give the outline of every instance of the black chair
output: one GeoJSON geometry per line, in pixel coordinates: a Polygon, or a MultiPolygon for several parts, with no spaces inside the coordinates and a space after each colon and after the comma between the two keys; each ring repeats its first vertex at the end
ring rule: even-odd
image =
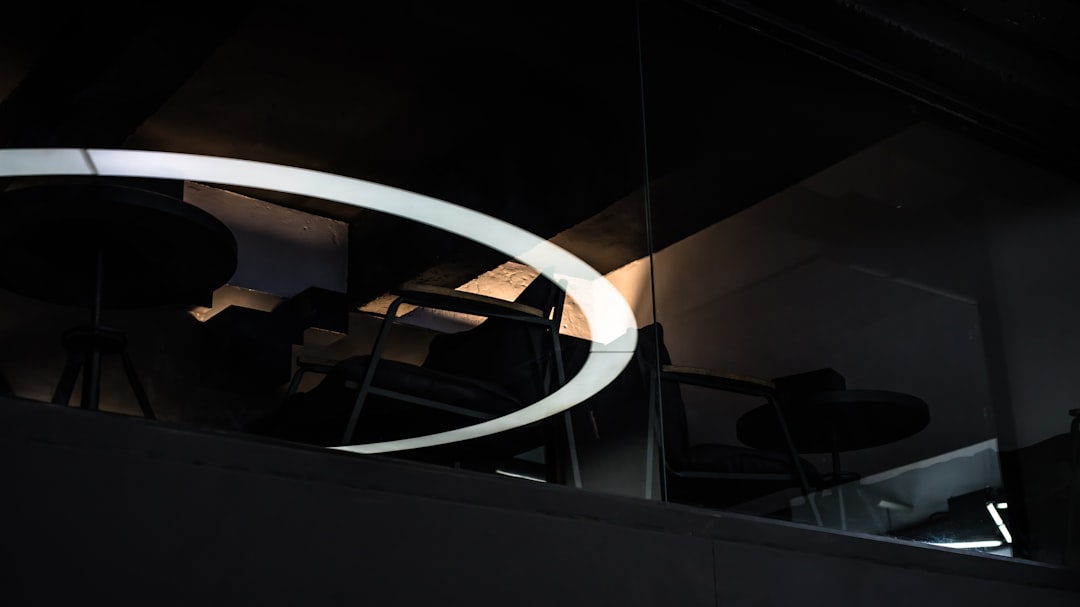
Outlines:
{"type": "MultiPolygon", "coordinates": [[[[299,442],[327,446],[386,441],[455,429],[511,413],[547,394],[566,382],[567,368],[559,332],[565,292],[541,276],[528,286],[514,302],[432,286],[410,285],[396,291],[370,355],[352,357],[333,364],[303,362],[290,387],[290,394],[280,409],[251,427],[251,431],[299,442]],[[425,362],[419,366],[382,357],[391,335],[398,309],[407,304],[487,317],[478,327],[458,333],[439,335],[432,340],[425,362]],[[314,372],[326,375],[319,385],[306,393],[295,393],[302,375],[314,372]]],[[[399,454],[414,459],[478,469],[492,469],[498,461],[536,447],[549,447],[552,469],[558,469],[554,445],[572,446],[572,438],[559,435],[573,430],[568,424],[537,423],[523,428],[458,443],[399,454]]]]}
{"type": "Polygon", "coordinates": [[[789,432],[781,407],[776,386],[767,380],[727,374],[711,370],[674,366],[664,345],[661,325],[656,324],[642,329],[638,342],[642,360],[659,362],[659,369],[650,368],[650,426],[661,439],[661,455],[666,477],[663,496],[668,501],[718,508],[727,508],[787,488],[798,488],[808,503],[816,522],[821,525],[820,513],[810,495],[811,487],[820,485],[821,477],[810,463],[799,457],[789,432]],[[773,407],[779,421],[776,430],[786,444],[786,452],[773,452],[735,445],[714,443],[690,444],[688,423],[680,385],[693,385],[724,392],[762,398],[773,407]],[[660,360],[654,361],[658,352],[660,360]]]}

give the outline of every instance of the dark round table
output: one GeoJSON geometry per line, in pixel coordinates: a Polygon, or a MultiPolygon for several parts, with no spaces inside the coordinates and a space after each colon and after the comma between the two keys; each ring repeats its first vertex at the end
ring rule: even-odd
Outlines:
{"type": "Polygon", "coordinates": [[[150,307],[168,304],[196,303],[231,278],[237,264],[237,246],[233,234],[221,221],[196,206],[156,192],[105,183],[76,183],[31,186],[0,193],[0,287],[37,300],[89,308],[95,305],[96,287],[100,286],[100,306],[105,309],[150,307]],[[98,254],[102,272],[98,282],[98,254]]]}
{"type": "MultiPolygon", "coordinates": [[[[910,395],[896,392],[876,390],[842,390],[818,392],[786,401],[781,404],[794,445],[800,453],[831,453],[833,457],[833,473],[836,480],[840,478],[839,453],[885,445],[912,436],[926,427],[930,421],[929,409],[925,401],[910,395]]],[[[774,410],[767,404],[750,411],[739,418],[736,426],[738,439],[750,447],[777,451],[786,449],[774,410]]]]}
{"type": "Polygon", "coordinates": [[[231,231],[214,216],[181,200],[155,192],[100,181],[26,186],[0,193],[0,288],[42,301],[87,308],[90,313],[90,325],[69,330],[63,336],[69,357],[52,401],[67,404],[81,366],[83,373],[82,407],[96,410],[100,388],[100,359],[103,354],[121,354],[127,375],[145,416],[152,417],[152,411],[124,348],[127,339],[122,332],[101,326],[101,310],[202,303],[236,271],[237,243],[231,231]]]}

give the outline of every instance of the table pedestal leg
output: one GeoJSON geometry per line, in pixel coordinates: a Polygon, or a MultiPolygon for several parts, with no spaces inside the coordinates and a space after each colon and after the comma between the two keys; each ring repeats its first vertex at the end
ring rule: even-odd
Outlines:
{"type": "MultiPolygon", "coordinates": [[[[96,339],[91,341],[86,353],[86,360],[83,372],[83,385],[81,405],[84,409],[93,410],[98,410],[100,391],[101,363],[101,352],[96,339]]],[[[95,269],[94,295],[91,312],[91,326],[93,331],[100,329],[102,301],[104,253],[100,248],[96,250],[95,269]]]]}
{"type": "Polygon", "coordinates": [[[83,381],[81,407],[85,409],[94,411],[98,410],[100,390],[101,362],[101,354],[96,345],[92,345],[85,354],[85,363],[83,371],[83,381]]]}
{"type": "Polygon", "coordinates": [[[90,410],[97,410],[99,403],[101,368],[101,360],[104,355],[119,354],[130,386],[145,418],[154,420],[155,416],[144,388],[137,375],[133,361],[126,351],[126,338],[122,332],[102,327],[84,327],[71,329],[64,334],[64,345],[67,350],[67,360],[53,398],[53,403],[68,405],[77,379],[82,370],[83,386],[81,407],[90,410]]]}

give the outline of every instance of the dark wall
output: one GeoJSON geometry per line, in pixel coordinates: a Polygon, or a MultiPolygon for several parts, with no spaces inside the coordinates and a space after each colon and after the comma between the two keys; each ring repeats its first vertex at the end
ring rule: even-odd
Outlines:
{"type": "Polygon", "coordinates": [[[983,558],[624,498],[596,495],[561,487],[426,467],[393,460],[291,446],[220,433],[207,433],[138,419],[5,399],[0,400],[0,458],[6,489],[0,512],[8,581],[0,588],[6,604],[112,603],[117,604],[321,604],[350,601],[378,604],[543,604],[681,605],[752,604],[911,604],[918,600],[938,603],[1076,605],[1080,583],[1063,570],[993,558],[983,558]]]}

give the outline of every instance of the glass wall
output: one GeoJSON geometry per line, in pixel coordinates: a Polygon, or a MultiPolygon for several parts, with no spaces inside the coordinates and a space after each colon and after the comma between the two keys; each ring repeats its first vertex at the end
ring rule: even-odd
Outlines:
{"type": "Polygon", "coordinates": [[[150,26],[113,47],[81,55],[79,39],[24,39],[1,75],[0,146],[98,148],[173,152],[269,163],[255,165],[93,152],[6,161],[0,305],[0,392],[26,400],[66,403],[197,427],[359,451],[529,480],[1057,563],[1077,560],[1075,432],[1069,435],[1080,326],[1073,318],[1078,185],[878,84],[682,2],[504,3],[391,3],[347,19],[306,7],[262,7],[186,40],[187,63],[150,26]],[[155,64],[153,83],[124,88],[155,64]]]}
{"type": "MultiPolygon", "coordinates": [[[[444,441],[385,444],[373,451],[434,463],[603,489],[587,444],[578,463],[568,447],[574,425],[557,413],[604,385],[596,376],[618,374],[605,359],[630,357],[636,321],[625,300],[648,302],[648,271],[613,285],[601,277],[647,258],[637,48],[632,7],[618,2],[549,4],[538,8],[480,1],[458,5],[415,2],[364,6],[348,18],[313,7],[262,6],[181,38],[194,67],[177,66],[176,50],[160,43],[161,30],[189,26],[183,15],[119,32],[117,46],[72,61],[65,38],[26,41],[11,72],[9,114],[39,95],[71,108],[69,116],[24,112],[25,128],[6,131],[5,147],[73,146],[162,151],[241,159],[318,171],[300,174],[279,167],[226,165],[208,172],[177,156],[159,164],[137,154],[110,163],[91,152],[77,170],[26,164],[27,171],[59,176],[17,177],[9,184],[2,368],[13,395],[37,401],[57,401],[135,415],[149,406],[161,420],[327,446],[384,443],[454,431],[522,410],[576,381],[555,400],[516,418],[490,439],[460,432],[444,441]],[[155,82],[126,89],[119,82],[149,66],[155,65],[155,82]],[[87,214],[59,210],[66,196],[101,212],[87,214]],[[97,379],[89,351],[101,360],[100,386],[82,387],[82,375],[97,379]],[[52,280],[74,285],[64,293],[46,293],[34,287],[52,280]],[[82,74],[69,99],[57,101],[72,70],[82,74]],[[141,219],[118,231],[108,221],[141,213],[141,219]],[[18,207],[54,209],[34,219],[14,210],[18,207]],[[119,351],[128,353],[138,388],[124,371],[119,351]],[[194,253],[222,244],[209,264],[194,253]],[[326,175],[346,176],[387,187],[336,181],[326,175]],[[66,175],[95,167],[111,177],[66,175]],[[133,200],[104,186],[136,188],[133,200]],[[99,315],[94,312],[95,290],[104,292],[99,315]],[[551,340],[551,325],[561,326],[561,340],[551,340]],[[570,294],[565,307],[557,303],[562,287],[570,294]],[[410,298],[395,303],[405,284],[410,298]]],[[[605,438],[618,435],[627,421],[594,413],[579,433],[599,423],[605,438]]],[[[644,462],[644,399],[634,417],[644,462]]]]}
{"type": "Polygon", "coordinates": [[[1077,483],[1069,458],[1075,364],[1075,232],[1080,185],[966,133],[909,99],[819,59],[687,5],[644,3],[642,20],[656,318],[663,331],[662,363],[699,370],[669,373],[662,392],[668,499],[897,538],[1062,563],[1068,541],[1077,546],[1075,522],[1069,531],[1069,492],[1077,483]],[[702,388],[702,377],[726,377],[702,388]]]}

